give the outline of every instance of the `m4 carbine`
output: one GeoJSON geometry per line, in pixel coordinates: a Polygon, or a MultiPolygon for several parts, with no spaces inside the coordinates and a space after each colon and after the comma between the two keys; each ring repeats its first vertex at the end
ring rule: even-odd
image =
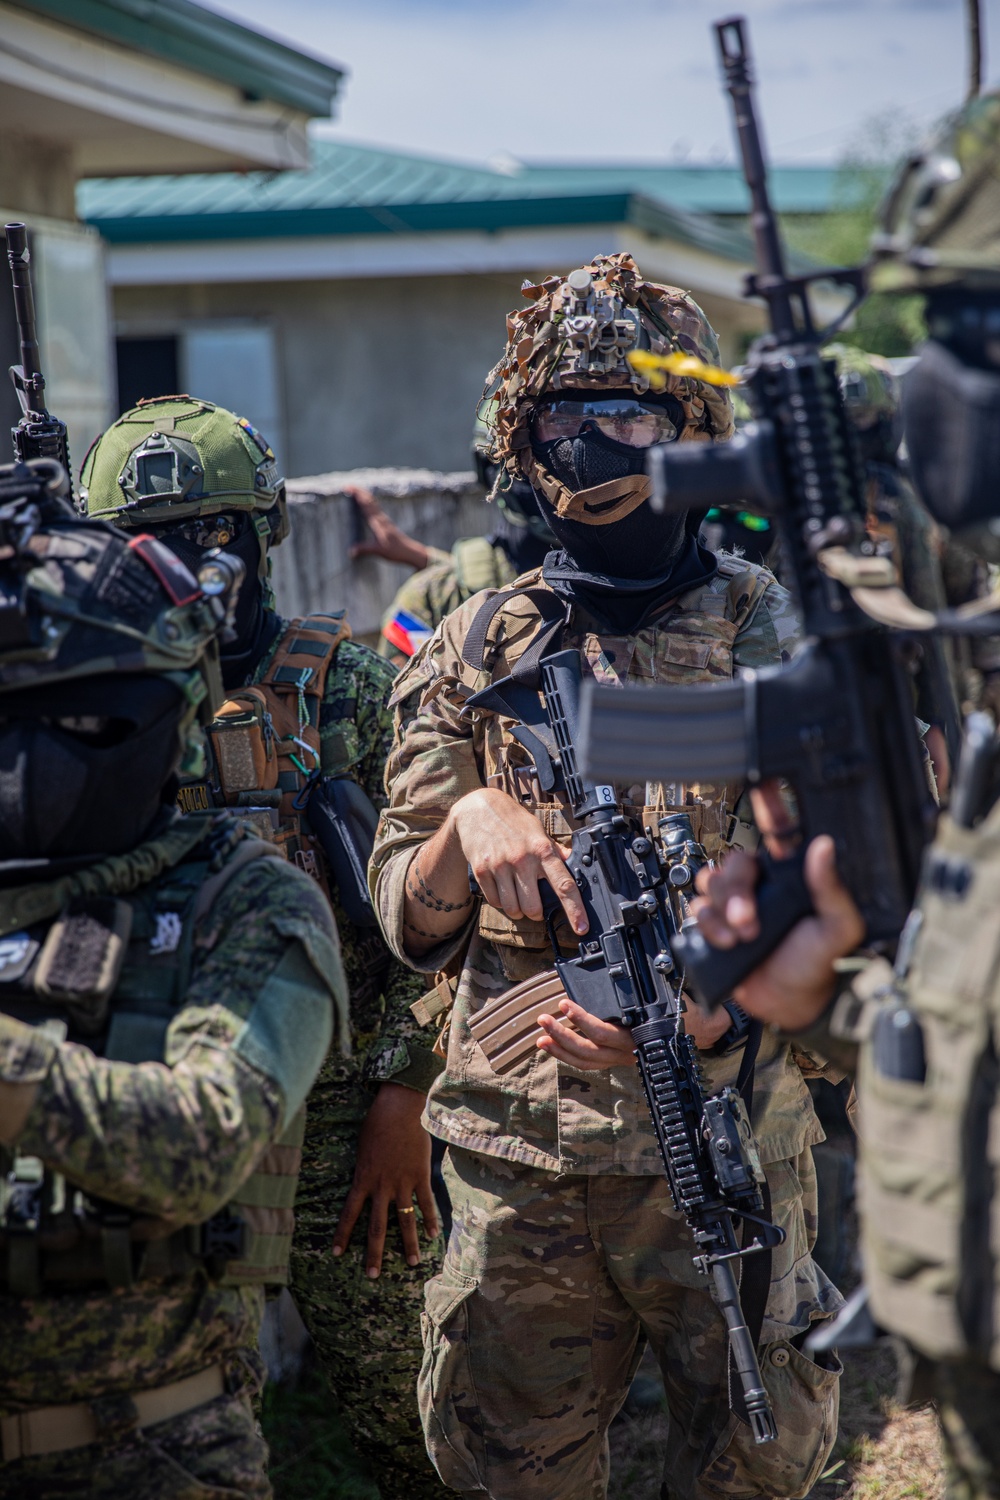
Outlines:
{"type": "Polygon", "coordinates": [[[24,463],[37,459],[56,460],[71,478],[66,425],[47,411],[44,398],[45,381],[40,368],[34,304],[26,230],[24,223],[12,223],[5,226],[5,232],[19,338],[21,364],[10,366],[9,370],[23,414],[12,433],[15,460],[24,463]]]}
{"type": "MultiPolygon", "coordinates": [[[[685,1219],[697,1244],[696,1266],[714,1279],[715,1295],[727,1325],[733,1371],[734,1409],[749,1422],[756,1443],[774,1440],[777,1430],[741,1301],[733,1264],[743,1256],[758,1256],[769,1267],[769,1250],[783,1241],[785,1232],[763,1218],[764,1181],[745,1101],[736,1087],[706,1098],[694,1043],[683,1029],[682,977],[670,952],[683,916],[681,893],[693,880],[693,865],[706,857],[695,843],[686,814],[662,819],[658,841],[623,810],[613,787],[582,778],[576,760],[582,668],[579,650],[564,650],[541,660],[541,680],[545,719],[519,725],[515,733],[532,755],[543,792],[560,782],[578,823],[568,866],[580,890],[590,927],[573,957],[562,956],[555,924],[560,905],[545,881],[542,886],[556,969],[568,996],[590,1014],[630,1029],[647,1104],[674,1204],[685,1219]]],[[[509,993],[471,1018],[472,1031],[491,1057],[490,1037],[504,1039],[509,993]]],[[[500,684],[478,696],[485,700],[506,687],[500,684]]],[[[527,696],[521,684],[514,695],[527,696]]]]}
{"type": "MultiPolygon", "coordinates": [[[[794,789],[803,838],[829,833],[835,843],[838,868],[865,918],[868,945],[892,953],[915,895],[923,850],[934,829],[935,807],[925,770],[902,639],[872,616],[923,629],[936,625],[966,632],[986,628],[983,621],[936,617],[917,610],[895,586],[888,560],[875,557],[865,534],[864,471],[842,400],[835,364],[819,351],[831,330],[815,328],[807,296],[810,282],[832,280],[853,285],[856,305],[863,293],[862,272],[837,270],[790,278],[786,273],[754,111],[743,20],[716,25],[751,201],[758,268],[746,290],[766,300],[771,328],[750,350],[744,377],[755,419],[729,443],[664,446],[651,450],[652,505],[682,512],[737,502],[778,520],[785,566],[801,612],[806,642],[787,666],[746,673],[732,685],[611,689],[589,684],[584,704],[584,762],[592,773],[627,781],[758,782],[783,777],[794,789]]],[[[761,936],[727,951],[712,949],[696,931],[675,938],[673,952],[699,998],[717,1004],[766,957],[811,906],[798,858],[764,864],[758,891],[761,936]]]]}

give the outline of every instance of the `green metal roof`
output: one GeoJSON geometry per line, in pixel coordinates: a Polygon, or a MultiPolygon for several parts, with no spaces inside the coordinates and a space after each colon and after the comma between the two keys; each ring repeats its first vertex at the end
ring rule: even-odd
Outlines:
{"type": "MultiPolygon", "coordinates": [[[[627,223],[732,260],[749,261],[752,249],[742,227],[731,227],[708,215],[742,214],[739,174],[732,168],[530,167],[511,172],[325,140],[312,142],[312,166],[304,171],[93,179],[78,185],[78,211],[112,243],[127,243],[472,230],[493,231],[506,228],[587,223],[627,223]]],[[[780,168],[775,181],[777,205],[828,206],[833,189],[830,169],[780,168]],[[786,194],[784,173],[823,175],[809,191],[794,177],[786,194]]]]}
{"type": "MultiPolygon", "coordinates": [[[[715,215],[745,215],[749,209],[749,197],[741,170],[734,166],[693,164],[663,166],[644,164],[600,165],[551,165],[527,163],[511,173],[512,180],[542,186],[553,192],[576,192],[583,181],[591,191],[605,185],[624,186],[663,199],[684,210],[715,215]]],[[[842,202],[849,189],[838,177],[838,168],[831,166],[794,165],[771,167],[769,174],[771,196],[779,213],[821,213],[842,202]]]]}
{"type": "Polygon", "coordinates": [[[344,77],[344,68],[310,56],[188,0],[7,0],[12,5],[236,86],[249,99],[269,99],[316,117],[330,115],[344,77]]]}

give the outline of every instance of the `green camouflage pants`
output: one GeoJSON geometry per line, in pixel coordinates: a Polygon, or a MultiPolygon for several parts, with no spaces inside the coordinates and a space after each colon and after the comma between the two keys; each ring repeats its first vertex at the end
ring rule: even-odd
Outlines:
{"type": "Polygon", "coordinates": [[[266,1444],[256,1428],[248,1397],[224,1396],[192,1411],[115,1441],[0,1465],[0,1500],[118,1500],[234,1500],[269,1500],[273,1492],[266,1476],[266,1444]]]}
{"type": "Polygon", "coordinates": [[[934,1386],[943,1438],[947,1485],[947,1500],[1000,1500],[1000,1375],[975,1361],[941,1361],[934,1369],[934,1386]]]}
{"type": "Polygon", "coordinates": [[[385,1500],[441,1500],[443,1490],[427,1456],[417,1406],[416,1388],[421,1359],[420,1317],[424,1282],[440,1268],[441,1241],[422,1247],[423,1262],[414,1270],[406,1265],[398,1225],[391,1214],[381,1275],[373,1281],[366,1274],[367,1211],[358,1219],[348,1251],[336,1260],[331,1255],[333,1232],[352,1180],[358,1132],[357,1111],[345,1104],[339,1119],[333,1089],[316,1089],[309,1101],[305,1150],[296,1203],[296,1226],[291,1259],[291,1288],[356,1449],[369,1465],[385,1500]]]}
{"type": "Polygon", "coordinates": [[[729,1410],[726,1381],[727,1343],[723,1319],[692,1262],[693,1240],[670,1204],[666,1182],[658,1177],[557,1175],[451,1148],[444,1167],[455,1218],[443,1269],[426,1287],[425,1353],[420,1380],[421,1411],[429,1450],[445,1483],[462,1494],[488,1494],[492,1500],[604,1500],[608,1479],[608,1429],[627,1392],[645,1332],[664,1375],[670,1415],[663,1492],[674,1500],[804,1496],[817,1478],[837,1435],[838,1371],[820,1368],[790,1343],[812,1320],[834,1312],[842,1300],[808,1253],[814,1226],[815,1183],[810,1155],[767,1167],[774,1220],[787,1230],[786,1243],[774,1252],[771,1288],[762,1333],[761,1362],[781,1436],[760,1449],[729,1410]],[[803,1207],[803,1188],[811,1203],[808,1219],[803,1207]]]}

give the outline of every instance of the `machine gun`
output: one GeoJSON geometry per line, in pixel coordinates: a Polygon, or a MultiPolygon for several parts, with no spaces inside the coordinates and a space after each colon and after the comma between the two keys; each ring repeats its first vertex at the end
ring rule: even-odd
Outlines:
{"type": "MultiPolygon", "coordinates": [[[[865,534],[864,470],[845,411],[834,362],[819,351],[832,329],[816,329],[809,307],[809,286],[819,279],[850,284],[856,305],[864,294],[861,271],[824,271],[788,277],[772,205],[754,108],[744,21],[733,18],[715,26],[751,197],[757,264],[746,291],[767,301],[770,329],[750,350],[744,377],[755,420],[726,445],[687,444],[650,449],[651,504],[680,512],[739,502],[778,521],[786,567],[801,612],[806,642],[788,666],[748,673],[730,685],[616,690],[589,684],[584,702],[584,764],[597,776],[613,774],[618,781],[758,782],[785,777],[794,790],[804,840],[825,832],[835,840],[838,869],[864,916],[868,944],[891,955],[916,893],[923,848],[934,830],[935,810],[925,773],[901,635],[884,625],[971,633],[998,629],[997,614],[973,618],[960,610],[937,616],[917,609],[896,586],[890,561],[875,556],[865,534]]],[[[717,1004],[764,959],[811,906],[799,858],[764,863],[757,893],[762,932],[756,941],[725,951],[711,948],[697,932],[679,934],[672,947],[696,995],[717,1004]]]]}
{"type": "Polygon", "coordinates": [[[21,419],[12,431],[15,460],[24,463],[37,459],[56,460],[71,478],[66,425],[47,411],[44,398],[45,381],[40,368],[33,293],[25,224],[11,223],[5,226],[5,232],[19,338],[21,363],[10,367],[9,371],[23,414],[21,419]]]}
{"type": "MultiPolygon", "coordinates": [[[[582,667],[579,651],[565,650],[541,660],[541,677],[545,716],[514,732],[534,754],[536,774],[544,791],[560,781],[578,822],[568,866],[580,890],[590,926],[574,957],[562,957],[555,927],[560,905],[545,881],[542,888],[557,972],[568,996],[590,1014],[631,1030],[642,1084],[674,1205],[687,1221],[698,1247],[695,1265],[713,1278],[717,1301],[727,1322],[731,1360],[755,1442],[772,1441],[778,1434],[740,1298],[733,1262],[745,1256],[764,1255],[783,1241],[785,1232],[763,1218],[763,1176],[746,1106],[738,1089],[729,1087],[707,1099],[693,1041],[683,1030],[682,974],[670,953],[683,913],[683,892],[693,880],[693,865],[702,859],[686,814],[665,818],[660,825],[661,850],[640,824],[626,815],[612,787],[583,778],[576,761],[582,667]],[[742,1245],[736,1235],[740,1222],[744,1227],[742,1245]]],[[[492,1060],[505,1047],[517,1002],[511,991],[473,1017],[471,1030],[492,1060]]],[[[478,696],[484,699],[505,687],[502,683],[478,696]]],[[[558,1001],[549,987],[549,1008],[558,1001]]]]}

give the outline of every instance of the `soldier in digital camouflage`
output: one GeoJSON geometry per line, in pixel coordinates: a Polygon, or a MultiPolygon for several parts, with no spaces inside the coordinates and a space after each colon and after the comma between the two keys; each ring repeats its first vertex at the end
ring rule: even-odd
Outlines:
{"type": "MultiPolygon", "coordinates": [[[[428,1096],[427,1126],[449,1145],[444,1170],[456,1217],[441,1273],[428,1283],[420,1400],[429,1451],[449,1488],[502,1500],[602,1500],[608,1483],[608,1428],[625,1397],[645,1340],[653,1345],[670,1405],[663,1494],[672,1498],[804,1496],[820,1474],[836,1433],[838,1397],[836,1362],[813,1362],[800,1347],[811,1325],[839,1307],[839,1295],[813,1261],[815,1184],[809,1147],[822,1138],[803,1076],[823,1065],[765,1033],[754,1072],[754,1121],[775,1217],[788,1236],[772,1258],[769,1294],[760,1299],[760,1359],[781,1437],[759,1448],[729,1405],[724,1319],[692,1263],[695,1242],[673,1208],[625,1034],[570,1009],[582,1037],[552,1016],[535,1051],[501,1079],[473,1039],[469,1023],[485,1003],[553,965],[538,883],[547,878],[563,907],[560,943],[568,953],[582,932],[582,907],[564,863],[574,825],[568,807],[541,787],[512,718],[466,702],[492,682],[524,680],[541,651],[578,646],[588,674],[602,682],[710,682],[782,660],[796,647],[796,623],[788,596],[766,569],[700,547],[695,520],[652,512],[644,459],[653,441],[724,441],[733,429],[729,396],[698,378],[673,375],[654,393],[625,358],[636,347],[718,361],[717,341],[700,309],[678,289],[647,282],[626,254],[523,288],[528,307],[512,313],[490,409],[495,457],[532,485],[540,511],[562,548],[504,592],[476,595],[444,621],[397,679],[393,697],[396,734],[371,872],[372,888],[390,946],[416,969],[442,973],[425,1013],[447,1016],[447,1065],[428,1096]]],[[[749,839],[739,787],[649,784],[615,789],[652,827],[664,812],[683,807],[710,854],[749,839]]],[[[709,1018],[692,1006],[684,1020],[700,1048],[710,1090],[736,1080],[748,1033],[738,1009],[709,1018]]]]}
{"type": "MultiPolygon", "coordinates": [[[[0,969],[0,1317],[4,1354],[0,1376],[0,1495],[10,1500],[56,1497],[269,1497],[266,1454],[250,1405],[262,1382],[255,1347],[266,1291],[286,1282],[305,1098],[328,1046],[347,1047],[346,994],[335,922],[315,885],[224,812],[180,813],[174,805],[177,770],[194,771],[203,756],[203,730],[222,698],[216,632],[225,613],[166,547],[78,517],[58,495],[66,476],[48,460],[0,471],[2,614],[0,661],[0,969]]],[[[212,587],[228,576],[221,564],[212,570],[212,587]]]]}
{"type": "Polygon", "coordinates": [[[384,946],[363,885],[316,831],[331,798],[346,797],[346,817],[358,831],[357,869],[363,871],[379,807],[384,806],[383,771],[393,738],[388,702],[395,668],[352,638],[342,613],[286,621],[276,610],[269,585],[269,551],[289,530],[285,496],[272,451],[248,423],[209,402],[185,396],[146,402],[123,415],[87,455],[81,475],[88,512],[154,535],[193,568],[213,546],[244,561],[247,575],[236,605],[234,631],[220,658],[226,698],[207,730],[208,771],[181,786],[182,806],[232,805],[286,858],[311,877],[311,889],[330,903],[339,928],[350,999],[350,1049],[327,1056],[309,1099],[291,1259],[291,1286],[357,1450],[368,1462],[385,1497],[440,1495],[440,1484],[426,1456],[414,1395],[421,1350],[419,1319],[424,1276],[438,1268],[437,1217],[430,1181],[430,1141],[419,1123],[425,1092],[442,1065],[409,1009],[423,987],[384,946]]]}

